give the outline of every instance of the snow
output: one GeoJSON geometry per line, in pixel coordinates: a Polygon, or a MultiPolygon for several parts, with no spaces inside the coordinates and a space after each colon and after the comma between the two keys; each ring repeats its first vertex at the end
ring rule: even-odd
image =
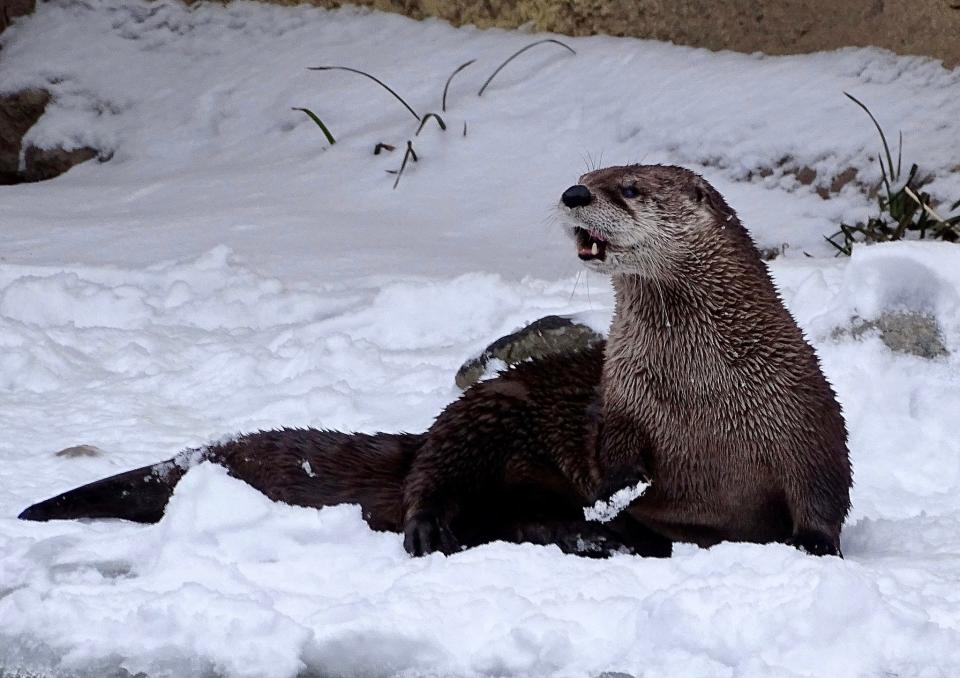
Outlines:
{"type": "Polygon", "coordinates": [[[583,508],[585,520],[605,523],[615,518],[636,499],[643,495],[651,484],[647,482],[641,481],[634,485],[622,488],[616,491],[606,500],[597,500],[593,506],[583,508]]]}
{"type": "Polygon", "coordinates": [[[474,92],[504,57],[537,37],[520,32],[482,31],[352,9],[266,6],[58,0],[41,4],[0,37],[0,92],[47,86],[57,99],[28,137],[37,145],[94,145],[113,159],[79,166],[51,182],[0,188],[0,431],[0,668],[51,675],[284,676],[307,675],[596,676],[607,670],[645,676],[952,676],[960,673],[960,450],[955,421],[960,404],[960,256],[955,246],[913,242],[857,249],[851,260],[833,258],[821,236],[871,213],[874,203],[854,184],[826,201],[792,175],[800,166],[816,167],[821,186],[850,166],[867,180],[878,177],[876,132],[843,90],[868,103],[891,137],[904,130],[904,158],[934,175],[926,189],[941,200],[959,198],[960,72],[926,59],[861,48],[791,58],[717,53],[648,41],[601,37],[566,39],[578,55],[545,44],[513,61],[479,99],[474,92]],[[370,532],[352,505],[311,510],[276,504],[205,462],[187,472],[160,523],[146,527],[118,521],[27,523],[14,518],[26,505],[72,487],[240,432],[282,425],[373,431],[422,430],[457,393],[452,379],[461,362],[494,339],[546,314],[566,314],[605,329],[612,303],[608,281],[583,271],[552,216],[558,194],[602,156],[602,162],[677,162],[699,170],[724,194],[763,247],[791,245],[770,267],[787,304],[815,346],[844,407],[855,474],[853,509],[842,537],[845,559],[813,558],[782,545],[679,546],[669,561],[617,556],[603,562],[566,556],[554,548],[495,543],[448,557],[407,558],[399,535],[370,532]],[[933,361],[890,352],[876,336],[834,332],[858,318],[903,309],[933,314],[951,355],[933,361]],[[421,113],[437,109],[446,75],[469,58],[479,59],[451,85],[446,135],[430,127],[414,139],[415,120],[386,93],[353,74],[309,72],[305,66],[335,63],[368,69],[399,90],[421,113]],[[400,153],[371,155],[379,140],[403,148],[411,138],[421,158],[391,190],[400,153]],[[339,143],[329,148],[318,129],[292,106],[310,106],[329,124],[339,143]],[[81,443],[102,449],[100,456],[57,457],[54,452],[81,443]]]}

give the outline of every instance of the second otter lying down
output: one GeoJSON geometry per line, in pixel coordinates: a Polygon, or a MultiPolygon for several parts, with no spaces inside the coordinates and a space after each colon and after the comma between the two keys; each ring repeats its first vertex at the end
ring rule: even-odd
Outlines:
{"type": "Polygon", "coordinates": [[[848,510],[851,475],[841,411],[812,350],[780,300],[751,239],[723,198],[700,176],[680,167],[635,165],[592,171],[562,195],[560,208],[578,254],[588,268],[611,275],[617,303],[607,344],[578,354],[555,356],[517,366],[473,387],[445,409],[426,433],[369,435],[286,429],[252,434],[96,482],[29,507],[19,517],[36,520],[90,517],[118,517],[149,522],[159,520],[174,486],[189,465],[202,458],[215,461],[274,500],[305,506],[359,503],[371,528],[404,532],[406,549],[415,556],[499,539],[557,544],[566,551],[596,556],[623,549],[644,555],[669,556],[673,540],[709,546],[720,541],[790,542],[814,554],[839,554],[841,526],[848,510]],[[583,506],[643,479],[651,487],[613,522],[605,525],[584,521],[583,506]]]}

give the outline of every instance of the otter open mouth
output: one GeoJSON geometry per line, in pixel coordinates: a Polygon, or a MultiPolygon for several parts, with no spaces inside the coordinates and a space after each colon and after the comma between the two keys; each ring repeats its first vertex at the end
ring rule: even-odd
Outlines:
{"type": "Polygon", "coordinates": [[[591,230],[576,227],[575,230],[578,257],[583,261],[594,260],[604,261],[608,242],[597,233],[591,230]]]}

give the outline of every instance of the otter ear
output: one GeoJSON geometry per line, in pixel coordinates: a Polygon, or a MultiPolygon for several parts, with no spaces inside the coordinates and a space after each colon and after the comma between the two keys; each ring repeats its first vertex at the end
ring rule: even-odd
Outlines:
{"type": "Polygon", "coordinates": [[[702,205],[708,198],[708,194],[702,182],[697,177],[687,188],[688,197],[695,202],[702,205]]]}
{"type": "Polygon", "coordinates": [[[689,188],[689,194],[691,199],[707,209],[723,221],[729,221],[735,217],[733,211],[726,203],[720,194],[703,181],[698,178],[689,188]]]}
{"type": "Polygon", "coordinates": [[[706,198],[706,195],[702,188],[698,185],[695,185],[692,190],[692,198],[698,203],[703,203],[706,198]]]}

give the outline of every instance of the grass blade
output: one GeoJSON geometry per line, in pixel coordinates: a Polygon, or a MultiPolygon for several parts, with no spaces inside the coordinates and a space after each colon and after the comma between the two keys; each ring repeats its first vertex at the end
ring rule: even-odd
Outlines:
{"type": "Polygon", "coordinates": [[[421,123],[416,132],[414,136],[418,136],[426,124],[431,118],[436,120],[441,130],[446,131],[447,128],[445,123],[441,117],[437,114],[432,112],[424,115],[421,121],[421,123]]]}
{"type": "Polygon", "coordinates": [[[902,142],[903,138],[902,129],[899,131],[898,150],[897,172],[895,180],[899,179],[901,172],[902,150],[902,142]]]}
{"type": "MultiPolygon", "coordinates": [[[[893,170],[893,164],[889,146],[883,131],[878,122],[870,110],[861,101],[845,91],[844,95],[865,111],[872,121],[880,136],[886,157],[888,167],[892,175],[893,170]]],[[[899,177],[891,177],[894,182],[899,177]]],[[[881,167],[884,166],[881,159],[881,167]]]]}
{"type": "MultiPolygon", "coordinates": [[[[833,241],[832,238],[824,235],[824,239],[839,252],[834,256],[838,256],[842,254],[849,256],[850,252],[848,248],[840,245],[833,241]]],[[[836,237],[836,235],[841,235],[838,233],[832,237],[836,237]]]]}
{"type": "Polygon", "coordinates": [[[476,59],[472,59],[457,67],[451,74],[446,81],[443,91],[442,98],[442,112],[446,112],[446,104],[448,89],[454,77],[464,69],[475,63],[476,59]]]}
{"type": "Polygon", "coordinates": [[[552,43],[556,44],[566,49],[576,56],[576,51],[561,41],[550,38],[546,38],[532,43],[522,48],[506,59],[491,75],[484,83],[478,92],[478,96],[481,96],[487,87],[501,70],[514,59],[528,50],[541,44],[552,43]]]}
{"type": "Polygon", "coordinates": [[[892,191],[891,181],[893,177],[888,178],[887,172],[885,171],[882,157],[878,154],[877,158],[880,165],[881,165],[882,181],[885,187],[885,190],[887,194],[887,205],[893,202],[895,196],[892,191]]]}
{"type": "Polygon", "coordinates": [[[317,126],[319,126],[322,131],[331,145],[335,144],[336,142],[333,136],[327,127],[317,115],[308,108],[293,107],[291,110],[299,111],[304,113],[310,117],[317,126]]]}
{"type": "Polygon", "coordinates": [[[408,140],[407,143],[407,147],[399,170],[396,174],[396,178],[393,187],[394,191],[396,189],[409,159],[411,159],[415,162],[417,162],[418,158],[412,146],[412,141],[408,140]]]}
{"type": "Polygon", "coordinates": [[[322,71],[335,70],[341,70],[358,74],[366,77],[374,81],[393,95],[397,100],[401,102],[404,106],[419,122],[420,118],[419,114],[396,92],[382,81],[370,74],[360,70],[343,66],[319,66],[317,67],[308,67],[308,70],[322,71]]]}

